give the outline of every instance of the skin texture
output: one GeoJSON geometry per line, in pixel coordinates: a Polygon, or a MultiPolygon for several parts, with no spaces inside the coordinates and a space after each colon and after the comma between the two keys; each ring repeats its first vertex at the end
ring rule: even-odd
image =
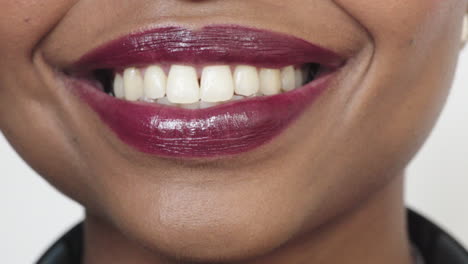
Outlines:
{"type": "Polygon", "coordinates": [[[402,198],[404,168],[427,137],[437,118],[448,94],[459,50],[462,17],[468,8],[467,0],[375,0],[288,0],[189,1],[175,0],[2,0],[0,23],[0,129],[19,153],[39,174],[64,193],[83,204],[87,208],[85,264],[104,263],[213,263],[411,263],[404,219],[405,213],[402,198]],[[142,154],[121,142],[100,122],[95,113],[63,87],[52,73],[75,61],[86,52],[107,41],[141,27],[166,24],[197,28],[211,23],[238,24],[291,34],[326,47],[349,58],[347,65],[340,70],[332,87],[274,142],[248,153],[214,161],[198,160],[186,162],[142,154]]]}

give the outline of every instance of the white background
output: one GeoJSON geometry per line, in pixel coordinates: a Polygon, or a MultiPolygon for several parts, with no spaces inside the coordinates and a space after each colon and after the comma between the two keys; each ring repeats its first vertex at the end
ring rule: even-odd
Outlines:
{"type": "MultiPolygon", "coordinates": [[[[445,229],[452,233],[464,246],[468,247],[468,90],[468,49],[462,55],[456,76],[455,83],[447,105],[436,128],[426,144],[409,167],[406,191],[406,200],[409,205],[433,219],[445,229]]],[[[83,213],[82,208],[53,189],[31,170],[16,154],[0,134],[0,260],[6,264],[26,264],[33,263],[50,244],[66,230],[82,219],[83,213]]]]}

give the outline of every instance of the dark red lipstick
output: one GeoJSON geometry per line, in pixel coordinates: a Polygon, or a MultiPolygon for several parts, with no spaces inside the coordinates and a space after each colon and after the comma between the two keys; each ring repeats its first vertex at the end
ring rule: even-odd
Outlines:
{"type": "Polygon", "coordinates": [[[99,91],[92,82],[82,80],[78,78],[67,78],[65,83],[96,111],[102,121],[124,142],[140,151],[165,157],[182,158],[214,157],[237,154],[251,150],[268,142],[283,131],[304,112],[327,87],[338,67],[344,64],[344,59],[331,51],[292,36],[237,26],[209,26],[196,31],[175,27],[159,28],[130,35],[111,42],[82,57],[71,69],[92,70],[102,68],[120,69],[126,67],[153,63],[164,64],[247,64],[263,67],[278,68],[282,66],[315,63],[326,66],[333,70],[302,87],[292,91],[272,96],[261,96],[228,103],[207,109],[191,110],[142,102],[131,102],[117,99],[99,91]]]}
{"type": "Polygon", "coordinates": [[[343,63],[343,59],[330,51],[293,36],[237,26],[208,26],[199,30],[193,31],[185,28],[173,27],[157,28],[123,37],[113,41],[83,56],[74,67],[83,67],[87,69],[104,68],[123,68],[131,65],[136,66],[155,63],[162,64],[185,64],[200,65],[208,63],[241,64],[247,64],[255,66],[277,68],[289,65],[297,65],[314,62],[333,68],[338,67],[343,63]]]}

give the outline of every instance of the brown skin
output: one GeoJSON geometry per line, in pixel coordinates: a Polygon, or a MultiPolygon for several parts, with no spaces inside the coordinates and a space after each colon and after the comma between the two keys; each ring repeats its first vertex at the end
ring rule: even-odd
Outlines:
{"type": "Polygon", "coordinates": [[[220,261],[232,263],[412,263],[405,228],[405,213],[402,198],[404,168],[427,137],[446,99],[459,52],[461,22],[468,5],[468,0],[396,0],[392,1],[344,0],[246,0],[230,1],[134,0],[3,0],[0,21],[0,129],[25,160],[42,176],[64,193],[83,204],[87,208],[85,264],[106,263],[183,263],[195,260],[204,263],[220,261]],[[297,122],[273,142],[249,153],[215,161],[180,162],[142,154],[118,140],[90,109],[61,85],[54,77],[53,71],[69,64],[98,45],[140,27],[168,23],[195,28],[214,23],[234,23],[288,33],[329,48],[349,58],[348,64],[337,73],[337,81],[297,122]]]}

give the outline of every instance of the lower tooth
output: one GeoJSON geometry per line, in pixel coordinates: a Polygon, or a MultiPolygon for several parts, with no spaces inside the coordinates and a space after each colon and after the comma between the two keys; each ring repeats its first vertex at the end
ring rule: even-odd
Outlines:
{"type": "Polygon", "coordinates": [[[234,95],[231,100],[234,101],[245,99],[245,97],[240,95],[234,95]]]}
{"type": "Polygon", "coordinates": [[[189,109],[193,110],[201,108],[200,107],[200,102],[195,102],[197,103],[187,104],[179,104],[180,107],[185,109],[189,109]]]}
{"type": "Polygon", "coordinates": [[[199,108],[202,109],[213,107],[219,105],[219,103],[211,102],[207,102],[201,101],[200,104],[199,108]]]}
{"type": "Polygon", "coordinates": [[[167,97],[162,97],[164,98],[157,99],[157,101],[156,101],[158,104],[172,106],[177,106],[177,104],[175,104],[169,101],[167,97]]]}

